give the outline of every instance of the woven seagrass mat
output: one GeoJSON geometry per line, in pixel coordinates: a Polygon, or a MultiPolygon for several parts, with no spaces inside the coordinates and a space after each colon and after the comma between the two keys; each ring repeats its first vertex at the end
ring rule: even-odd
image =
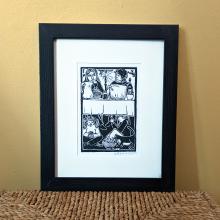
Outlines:
{"type": "Polygon", "coordinates": [[[157,219],[167,219],[171,220],[186,219],[220,219],[220,208],[208,194],[203,192],[178,192],[170,193],[148,192],[78,192],[43,192],[35,190],[35,191],[11,191],[0,192],[0,219],[38,219],[42,220],[49,219],[63,219],[67,220],[74,219],[120,219],[148,219],[152,220],[157,219]]]}

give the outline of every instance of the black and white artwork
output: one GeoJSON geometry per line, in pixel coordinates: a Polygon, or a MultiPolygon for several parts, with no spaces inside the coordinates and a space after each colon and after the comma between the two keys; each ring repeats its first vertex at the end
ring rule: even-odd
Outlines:
{"type": "Polygon", "coordinates": [[[81,152],[136,152],[136,115],[137,71],[137,67],[80,67],[81,99],[81,152]]]}

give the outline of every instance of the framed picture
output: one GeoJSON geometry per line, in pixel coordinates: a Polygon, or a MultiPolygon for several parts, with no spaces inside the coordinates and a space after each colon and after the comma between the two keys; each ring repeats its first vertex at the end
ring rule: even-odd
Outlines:
{"type": "Polygon", "coordinates": [[[40,86],[41,108],[41,190],[122,190],[171,191],[175,190],[175,147],[177,79],[178,43],[178,25],[124,25],[78,24],[39,24],[40,42],[40,86]]]}

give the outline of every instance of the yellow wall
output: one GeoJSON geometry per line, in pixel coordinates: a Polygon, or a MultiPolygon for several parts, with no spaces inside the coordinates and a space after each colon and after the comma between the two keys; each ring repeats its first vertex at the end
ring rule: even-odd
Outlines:
{"type": "Polygon", "coordinates": [[[40,0],[0,0],[0,133],[0,189],[31,189],[39,188],[40,182],[40,150],[39,105],[39,68],[38,45],[38,22],[65,23],[118,23],[149,24],[153,23],[160,24],[180,24],[178,104],[177,133],[177,156],[176,183],[177,189],[196,190],[200,189],[215,194],[220,203],[220,116],[220,65],[220,0],[152,0],[89,0],[40,0]]]}

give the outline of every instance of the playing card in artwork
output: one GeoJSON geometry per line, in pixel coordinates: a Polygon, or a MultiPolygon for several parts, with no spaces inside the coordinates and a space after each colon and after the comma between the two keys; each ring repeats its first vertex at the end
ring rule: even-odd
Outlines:
{"type": "Polygon", "coordinates": [[[85,67],[80,67],[81,99],[81,152],[136,152],[136,119],[137,75],[137,67],[85,67]]]}

